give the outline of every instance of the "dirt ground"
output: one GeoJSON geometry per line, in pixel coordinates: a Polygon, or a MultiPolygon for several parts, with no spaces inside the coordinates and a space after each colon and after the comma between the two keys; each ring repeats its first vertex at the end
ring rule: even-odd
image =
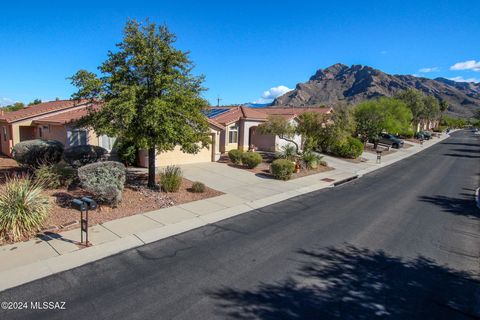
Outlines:
{"type": "MultiPolygon", "coordinates": [[[[228,156],[223,154],[219,162],[224,163],[229,166],[244,170],[246,170],[258,175],[263,175],[268,177],[272,177],[270,170],[270,165],[274,158],[273,154],[267,153],[261,153],[263,160],[258,166],[252,169],[249,169],[244,166],[232,163],[228,156]]],[[[310,175],[319,173],[333,170],[333,168],[326,166],[319,165],[316,169],[301,169],[299,173],[294,173],[290,179],[294,179],[310,175]]]]}
{"type": "MultiPolygon", "coordinates": [[[[223,194],[223,193],[207,187],[204,193],[195,193],[190,190],[192,182],[184,178],[181,187],[179,191],[175,193],[167,193],[146,188],[147,177],[147,173],[128,173],[127,175],[127,180],[123,194],[121,203],[116,207],[112,207],[108,205],[99,205],[98,209],[89,214],[90,225],[92,225],[132,215],[168,207],[175,205],[208,198],[223,194]]],[[[52,190],[45,190],[44,192],[51,200],[51,207],[49,215],[43,226],[42,231],[62,231],[79,227],[80,213],[71,207],[71,201],[75,198],[79,198],[85,196],[94,196],[87,193],[77,185],[74,185],[69,188],[63,188],[52,190]]],[[[15,161],[7,157],[0,157],[0,190],[2,185],[10,177],[14,175],[24,176],[31,174],[28,170],[19,167],[15,161]]]]}

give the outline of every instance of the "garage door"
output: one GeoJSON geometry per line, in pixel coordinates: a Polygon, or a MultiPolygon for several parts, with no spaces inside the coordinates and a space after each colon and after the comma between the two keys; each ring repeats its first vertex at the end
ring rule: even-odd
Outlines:
{"type": "Polygon", "coordinates": [[[179,165],[184,164],[206,162],[212,162],[212,149],[211,151],[212,146],[209,148],[202,148],[197,154],[193,154],[183,153],[180,149],[180,147],[176,147],[175,150],[159,154],[156,158],[156,166],[179,165]]]}

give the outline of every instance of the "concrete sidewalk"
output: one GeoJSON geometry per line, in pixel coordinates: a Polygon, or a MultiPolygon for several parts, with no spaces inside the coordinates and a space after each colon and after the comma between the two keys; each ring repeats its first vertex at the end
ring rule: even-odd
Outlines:
{"type": "Polygon", "coordinates": [[[260,177],[248,171],[230,167],[219,163],[208,163],[183,166],[184,176],[189,179],[201,181],[210,187],[226,193],[220,196],[114,220],[89,228],[89,239],[93,246],[81,249],[77,244],[80,240],[80,229],[50,235],[24,242],[0,247],[0,291],[43,277],[88,263],[131,248],[162,239],[278,202],[303,194],[332,186],[338,183],[378,169],[421,151],[448,137],[445,133],[441,138],[426,141],[423,146],[417,145],[397,151],[384,157],[381,164],[375,164],[376,155],[365,153],[366,162],[354,163],[325,155],[325,159],[335,170],[291,180],[286,182],[260,177]]]}

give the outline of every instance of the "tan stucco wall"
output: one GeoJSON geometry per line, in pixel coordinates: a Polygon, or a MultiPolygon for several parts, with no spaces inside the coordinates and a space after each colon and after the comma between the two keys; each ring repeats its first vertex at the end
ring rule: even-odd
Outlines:
{"type": "MultiPolygon", "coordinates": [[[[211,138],[212,144],[207,148],[203,148],[196,154],[190,154],[182,152],[180,146],[175,147],[174,151],[165,152],[161,153],[156,156],[156,166],[159,167],[171,165],[176,165],[196,163],[218,161],[221,155],[219,141],[221,132],[217,129],[211,128],[210,132],[212,136],[211,138]]],[[[147,150],[139,150],[139,161],[138,165],[141,167],[148,167],[148,154],[147,150]]]]}

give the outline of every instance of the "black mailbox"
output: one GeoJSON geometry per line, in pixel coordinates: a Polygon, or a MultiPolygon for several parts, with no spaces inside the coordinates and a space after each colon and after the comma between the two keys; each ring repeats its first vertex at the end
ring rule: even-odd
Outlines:
{"type": "Polygon", "coordinates": [[[85,202],[78,199],[73,199],[71,203],[74,208],[82,212],[87,210],[87,204],[85,202]]]}
{"type": "Polygon", "coordinates": [[[95,210],[97,207],[97,202],[92,199],[88,197],[82,197],[81,200],[87,205],[89,210],[95,210]]]}

